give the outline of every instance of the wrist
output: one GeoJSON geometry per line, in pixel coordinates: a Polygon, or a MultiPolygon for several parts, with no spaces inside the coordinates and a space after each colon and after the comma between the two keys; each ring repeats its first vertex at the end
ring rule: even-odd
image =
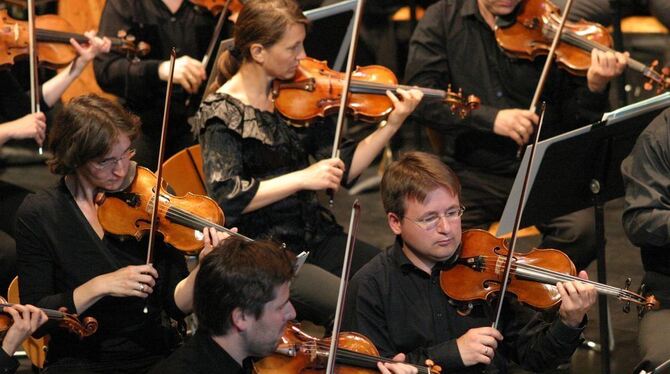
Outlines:
{"type": "Polygon", "coordinates": [[[158,75],[159,79],[163,81],[167,81],[168,77],[169,63],[169,61],[162,61],[158,66],[158,75]]]}
{"type": "Polygon", "coordinates": [[[18,344],[12,344],[12,342],[6,336],[5,338],[2,342],[2,350],[10,357],[12,357],[18,347],[18,344]]]}

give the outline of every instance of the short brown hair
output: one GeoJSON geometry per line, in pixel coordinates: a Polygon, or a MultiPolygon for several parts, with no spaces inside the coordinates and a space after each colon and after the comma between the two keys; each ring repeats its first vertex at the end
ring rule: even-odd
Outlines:
{"type": "Polygon", "coordinates": [[[49,135],[49,148],[54,156],[47,162],[52,172],[61,175],[72,174],[80,166],[92,160],[103,156],[110,151],[120,134],[126,134],[132,141],[139,133],[140,121],[138,117],[130,113],[118,104],[109,100],[93,94],[73,98],[60,110],[55,119],[49,135]]]}
{"type": "Polygon", "coordinates": [[[383,205],[386,212],[392,212],[403,218],[405,209],[404,198],[414,199],[422,203],[428,194],[437,188],[442,187],[446,189],[452,194],[460,198],[461,187],[458,178],[454,172],[436,156],[428,153],[414,151],[405,153],[398,160],[391,163],[384,173],[381,184],[381,192],[383,205]]]}
{"type": "Polygon", "coordinates": [[[268,48],[277,43],[292,24],[300,24],[308,26],[309,22],[295,0],[250,0],[245,2],[244,6],[235,24],[233,35],[237,57],[225,50],[217,61],[217,74],[213,83],[206,91],[206,95],[215,91],[234,75],[239,69],[243,61],[250,58],[250,48],[252,44],[258,43],[268,48]]]}
{"type": "Polygon", "coordinates": [[[194,284],[194,311],[199,323],[199,328],[213,335],[225,335],[232,326],[231,314],[235,308],[239,308],[246,313],[251,314],[257,319],[261,316],[265,305],[276,297],[275,291],[277,287],[291,280],[294,274],[293,261],[285,249],[278,244],[270,241],[248,241],[234,236],[226,239],[203,259],[194,284]]]}

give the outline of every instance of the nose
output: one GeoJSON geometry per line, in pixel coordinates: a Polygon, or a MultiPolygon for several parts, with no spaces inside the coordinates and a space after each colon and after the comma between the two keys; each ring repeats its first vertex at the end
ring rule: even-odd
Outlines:
{"type": "Polygon", "coordinates": [[[446,234],[450,232],[451,230],[450,222],[445,215],[440,215],[436,230],[440,233],[444,233],[446,234]]]}
{"type": "Polygon", "coordinates": [[[287,321],[294,320],[296,317],[296,311],[294,307],[290,301],[288,304],[289,309],[287,315],[287,321]]]}
{"type": "Polygon", "coordinates": [[[297,57],[298,60],[301,60],[307,57],[304,47],[305,46],[301,46],[300,52],[299,53],[297,57]]]}
{"type": "Polygon", "coordinates": [[[126,174],[128,170],[127,169],[127,165],[121,160],[116,160],[113,166],[113,174],[120,177],[124,177],[126,174]]]}

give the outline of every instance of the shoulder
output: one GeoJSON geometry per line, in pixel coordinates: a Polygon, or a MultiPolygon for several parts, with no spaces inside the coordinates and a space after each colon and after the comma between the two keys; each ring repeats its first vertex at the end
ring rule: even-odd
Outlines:
{"type": "Polygon", "coordinates": [[[383,250],[373,258],[366,264],[358,270],[351,280],[352,286],[357,288],[362,287],[370,287],[368,286],[383,284],[389,273],[393,271],[394,265],[389,253],[391,249],[383,250]]]}
{"type": "Polygon", "coordinates": [[[50,216],[59,211],[62,210],[65,198],[58,185],[51,188],[39,191],[35,193],[27,195],[20,206],[17,215],[17,219],[31,219],[39,217],[42,218],[50,216]]]}

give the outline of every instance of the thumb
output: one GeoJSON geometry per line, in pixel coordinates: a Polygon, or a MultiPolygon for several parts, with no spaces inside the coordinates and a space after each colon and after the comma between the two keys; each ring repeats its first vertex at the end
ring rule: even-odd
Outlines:
{"type": "Polygon", "coordinates": [[[403,353],[399,353],[393,357],[392,360],[395,361],[400,362],[404,362],[406,358],[405,354],[403,353]]]}

